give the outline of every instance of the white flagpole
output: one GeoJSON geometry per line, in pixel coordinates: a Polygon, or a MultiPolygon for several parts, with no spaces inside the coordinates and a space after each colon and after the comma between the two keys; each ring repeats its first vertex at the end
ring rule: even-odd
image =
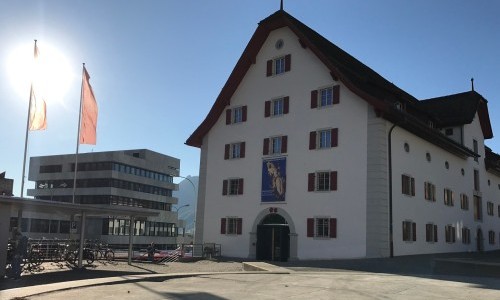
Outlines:
{"type": "Polygon", "coordinates": [[[73,186],[72,203],[75,204],[75,199],[76,181],[77,177],[78,161],[78,157],[80,140],[81,120],[82,111],[83,99],[83,79],[85,75],[85,63],[83,63],[82,72],[82,78],[81,91],[80,104],[79,115],[78,126],[77,141],[75,159],[75,164],[74,177],[73,186]]]}
{"type": "MultiPolygon", "coordinates": [[[[25,143],[24,152],[23,165],[21,183],[21,190],[20,197],[23,198],[24,194],[25,171],[26,164],[27,150],[29,133],[30,121],[31,109],[31,105],[33,94],[33,78],[32,80],[30,90],[30,94],[29,98],[28,109],[27,123],[25,137],[25,143]]],[[[36,53],[36,46],[37,40],[34,40],[35,43],[34,50],[36,53]]]]}

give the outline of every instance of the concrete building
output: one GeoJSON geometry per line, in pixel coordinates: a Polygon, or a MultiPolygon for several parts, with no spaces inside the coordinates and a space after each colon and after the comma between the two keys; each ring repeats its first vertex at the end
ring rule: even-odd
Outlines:
{"type": "Polygon", "coordinates": [[[421,101],[402,90],[283,10],[279,11],[261,21],[206,118],[185,143],[201,149],[199,190],[197,214],[196,243],[220,243],[226,256],[272,260],[317,259],[396,256],[402,255],[499,249],[500,217],[500,157],[484,145],[484,141],[493,137],[486,100],[474,90],[421,101]]]}
{"type": "MultiPolygon", "coordinates": [[[[146,245],[153,242],[160,248],[172,247],[177,244],[177,213],[171,209],[177,202],[177,198],[172,197],[172,191],[177,189],[177,185],[173,183],[173,178],[179,174],[180,160],[175,158],[144,149],[133,150],[84,153],[78,154],[78,162],[74,203],[82,205],[89,205],[106,207],[117,206],[137,207],[145,211],[159,212],[158,217],[136,218],[134,225],[134,244],[139,245],[146,245]]],[[[35,188],[27,190],[28,195],[37,199],[58,202],[72,203],[75,168],[75,154],[65,155],[43,156],[30,158],[29,173],[29,181],[35,181],[35,188]]],[[[21,228],[23,232],[29,232],[30,238],[52,237],[63,238],[76,237],[78,222],[74,222],[66,215],[59,216],[55,213],[28,212],[23,214],[21,228]]],[[[88,218],[86,224],[86,238],[97,239],[119,247],[127,245],[129,241],[128,236],[130,221],[119,215],[113,216],[88,218]]],[[[17,226],[17,219],[13,216],[11,227],[17,226]]]]}
{"type": "Polygon", "coordinates": [[[13,179],[6,178],[6,172],[2,172],[1,174],[0,172],[0,195],[8,196],[12,196],[13,194],[13,179]]]}

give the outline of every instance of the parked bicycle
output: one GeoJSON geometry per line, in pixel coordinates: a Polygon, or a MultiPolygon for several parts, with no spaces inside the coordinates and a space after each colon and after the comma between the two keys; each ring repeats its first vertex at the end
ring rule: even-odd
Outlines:
{"type": "Polygon", "coordinates": [[[101,260],[103,259],[107,261],[113,261],[115,257],[115,255],[114,251],[110,248],[109,248],[107,244],[100,242],[95,241],[97,242],[92,243],[90,247],[91,247],[94,253],[94,256],[96,260],[101,260]]]}

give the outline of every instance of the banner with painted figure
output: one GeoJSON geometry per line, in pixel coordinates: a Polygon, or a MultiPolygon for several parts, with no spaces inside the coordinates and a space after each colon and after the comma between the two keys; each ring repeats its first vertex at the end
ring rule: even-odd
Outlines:
{"type": "Polygon", "coordinates": [[[263,160],[262,169],[262,181],[261,202],[270,202],[285,201],[286,189],[286,157],[279,157],[281,158],[265,159],[263,160]]]}

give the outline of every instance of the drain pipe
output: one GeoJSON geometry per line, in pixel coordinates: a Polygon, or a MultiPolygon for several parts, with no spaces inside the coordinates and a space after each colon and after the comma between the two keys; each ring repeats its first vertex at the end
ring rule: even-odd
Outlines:
{"type": "Polygon", "coordinates": [[[392,188],[392,138],[391,133],[392,135],[393,129],[398,125],[394,124],[393,124],[389,131],[388,136],[388,159],[389,193],[389,227],[390,249],[390,258],[394,258],[393,232],[393,219],[392,188]]]}

